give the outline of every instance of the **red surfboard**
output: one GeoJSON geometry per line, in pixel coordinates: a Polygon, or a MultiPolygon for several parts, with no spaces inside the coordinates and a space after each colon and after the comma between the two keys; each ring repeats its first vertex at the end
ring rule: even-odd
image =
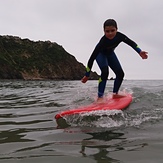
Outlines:
{"type": "Polygon", "coordinates": [[[124,94],[126,95],[119,98],[110,98],[105,101],[106,102],[99,103],[95,102],[89,105],[80,107],[75,109],[63,111],[55,115],[55,119],[58,120],[59,118],[63,118],[65,116],[77,114],[87,113],[88,112],[104,110],[122,110],[129,106],[129,105],[132,101],[132,95],[130,94],[124,94]]]}

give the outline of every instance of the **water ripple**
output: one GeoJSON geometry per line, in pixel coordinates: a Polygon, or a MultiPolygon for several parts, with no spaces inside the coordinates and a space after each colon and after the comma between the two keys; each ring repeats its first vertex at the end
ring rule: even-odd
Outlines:
{"type": "MultiPolygon", "coordinates": [[[[94,113],[91,115],[82,115],[76,119],[73,117],[67,117],[67,121],[72,125],[63,129],[58,129],[54,117],[59,111],[75,108],[81,105],[86,105],[91,103],[96,98],[97,85],[97,81],[90,81],[87,85],[82,85],[80,81],[13,81],[7,80],[5,81],[0,81],[0,161],[15,162],[19,162],[23,161],[28,162],[33,162],[39,159],[46,162],[49,160],[52,162],[66,162],[68,157],[70,163],[71,162],[83,161],[90,162],[93,158],[93,162],[100,162],[101,160],[113,162],[119,162],[119,158],[121,155],[124,159],[124,154],[132,160],[131,156],[131,151],[135,154],[140,154],[139,151],[145,153],[144,148],[147,148],[148,156],[154,153],[160,154],[162,157],[163,143],[162,135],[163,107],[163,81],[153,82],[125,81],[123,86],[133,91],[134,98],[132,103],[126,111],[114,113],[96,113],[97,117],[96,119],[94,113]],[[158,147],[161,152],[155,151],[158,147]],[[155,147],[155,149],[151,149],[150,147],[155,147]],[[114,159],[113,155],[117,158],[118,159],[114,159]]],[[[107,91],[112,89],[111,82],[110,80],[107,87],[107,91]]]]}

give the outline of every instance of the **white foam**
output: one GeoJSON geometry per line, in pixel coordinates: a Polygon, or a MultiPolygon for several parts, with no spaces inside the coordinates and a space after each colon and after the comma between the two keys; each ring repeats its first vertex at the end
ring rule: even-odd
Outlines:
{"type": "Polygon", "coordinates": [[[102,110],[100,111],[93,111],[76,115],[68,116],[64,117],[67,123],[71,125],[72,126],[86,126],[103,127],[107,128],[114,127],[118,127],[124,125],[125,119],[123,111],[119,110],[102,110]]]}

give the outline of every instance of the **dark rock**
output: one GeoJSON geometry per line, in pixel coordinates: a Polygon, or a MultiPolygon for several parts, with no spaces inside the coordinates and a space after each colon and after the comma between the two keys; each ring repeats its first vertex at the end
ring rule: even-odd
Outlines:
{"type": "MultiPolygon", "coordinates": [[[[35,42],[28,39],[22,39],[18,37],[10,36],[0,36],[0,68],[1,66],[0,73],[0,79],[14,79],[37,80],[43,79],[66,80],[80,80],[83,76],[85,72],[85,67],[82,63],[78,62],[74,56],[65,51],[63,47],[55,43],[48,41],[37,41],[35,42]]],[[[99,77],[96,72],[91,72],[90,79],[98,79],[99,77]]]]}

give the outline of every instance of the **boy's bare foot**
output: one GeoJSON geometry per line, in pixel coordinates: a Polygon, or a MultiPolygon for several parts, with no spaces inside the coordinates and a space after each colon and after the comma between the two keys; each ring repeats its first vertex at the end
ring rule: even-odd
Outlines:
{"type": "Polygon", "coordinates": [[[117,98],[121,98],[125,97],[125,95],[117,94],[113,94],[112,98],[114,99],[117,98]]]}
{"type": "Polygon", "coordinates": [[[98,103],[105,103],[105,99],[102,97],[98,97],[96,101],[98,103]]]}

